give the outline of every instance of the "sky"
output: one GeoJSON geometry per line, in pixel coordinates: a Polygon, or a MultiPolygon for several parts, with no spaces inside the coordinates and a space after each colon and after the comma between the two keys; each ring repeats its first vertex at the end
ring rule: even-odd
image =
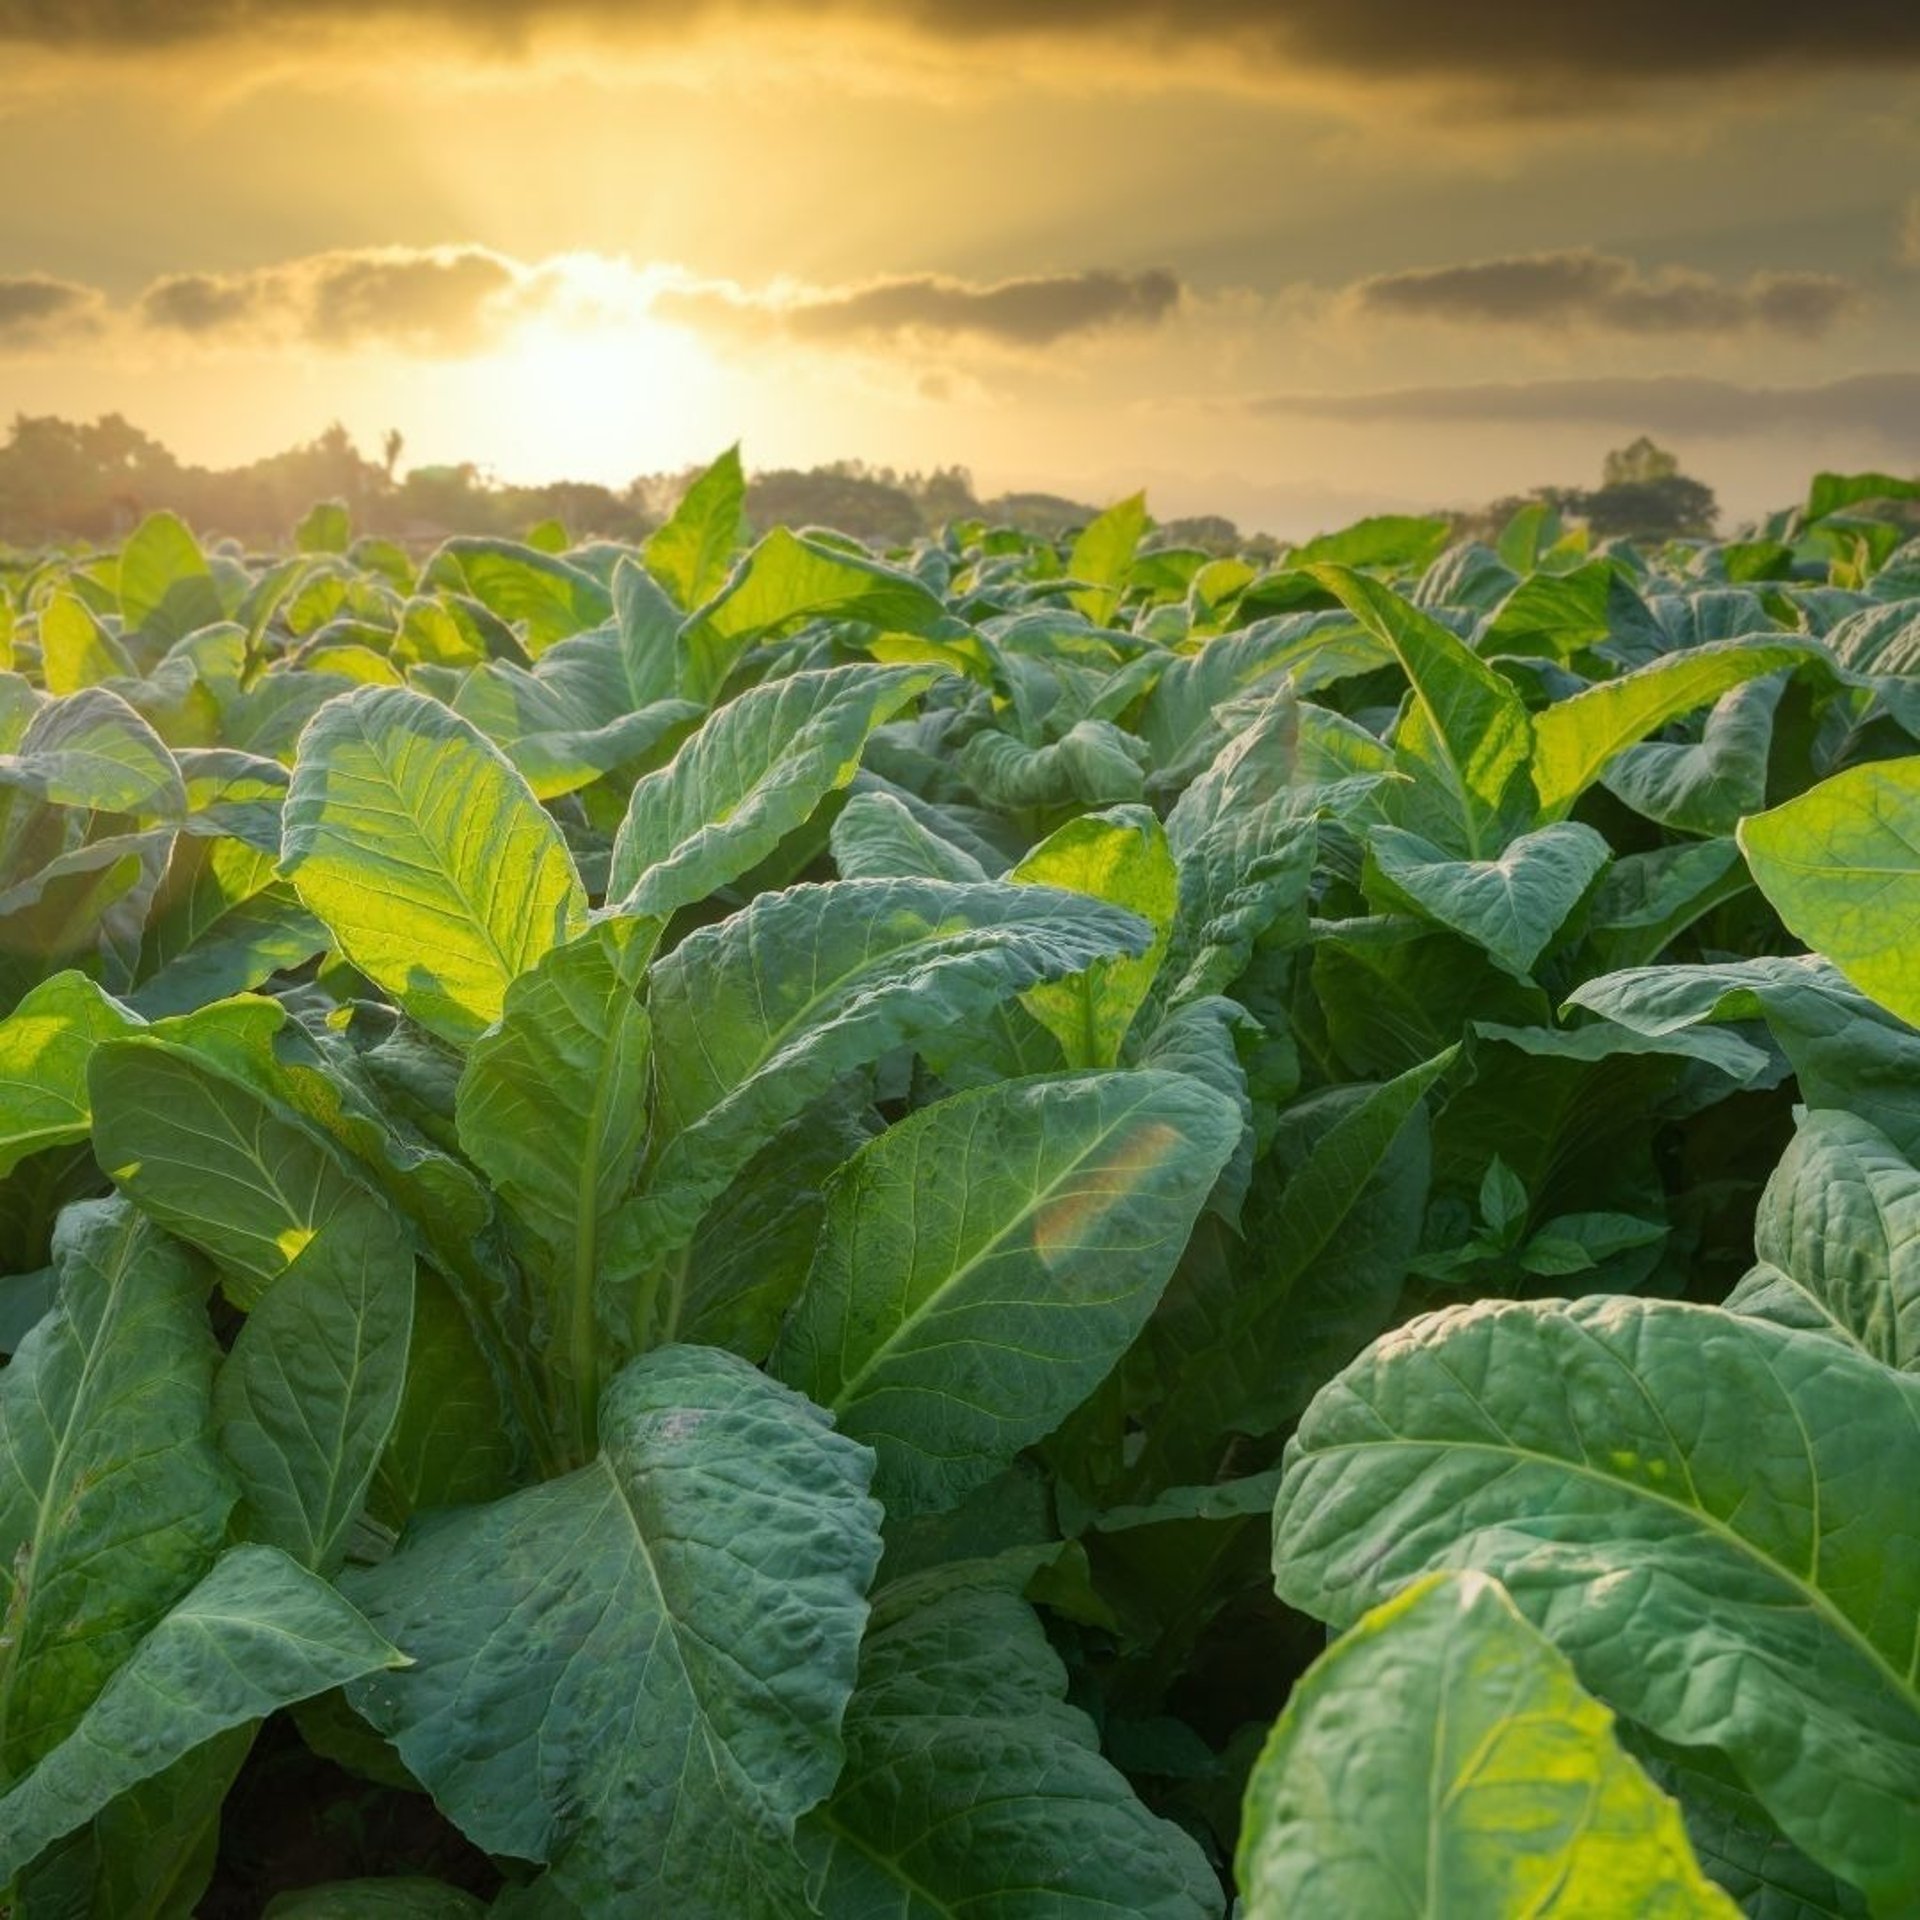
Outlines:
{"type": "Polygon", "coordinates": [[[1245,526],[1297,537],[1373,512],[1480,503],[1539,484],[1595,482],[1605,450],[1650,432],[1715,487],[1732,521],[1796,499],[1815,466],[1920,468],[1920,7],[1888,0],[1615,0],[1604,12],[1490,0],[839,0],[0,0],[0,413],[124,414],[193,462],[232,464],[312,438],[337,418],[370,450],[397,427],[408,464],[471,459],[506,480],[627,479],[701,462],[737,439],[757,468],[853,458],[908,468],[965,464],[983,493],[1034,487],[1102,501],[1144,485],[1159,516],[1224,511],[1245,526]]]}

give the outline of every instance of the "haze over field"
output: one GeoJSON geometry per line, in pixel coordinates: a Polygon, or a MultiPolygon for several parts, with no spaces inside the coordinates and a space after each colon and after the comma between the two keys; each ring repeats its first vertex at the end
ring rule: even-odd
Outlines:
{"type": "Polygon", "coordinates": [[[737,437],[763,467],[857,457],[904,467],[968,464],[984,492],[1038,487],[1096,499],[1145,483],[1161,514],[1221,510],[1250,528],[1300,534],[1380,509],[1473,502],[1545,482],[1593,479],[1604,449],[1652,432],[1738,516],[1798,495],[1809,467],[1920,465],[1920,14],[1860,0],[1819,8],[1626,0],[1601,25],[1494,0],[1436,9],[1419,0],[1147,0],[772,4],[255,4],[253,0],[0,0],[0,176],[17,185],[0,217],[0,412],[124,413],[194,462],[238,463],[344,422],[366,446],[398,427],[411,463],[475,459],[505,478],[624,480],[697,461],[737,437]]]}

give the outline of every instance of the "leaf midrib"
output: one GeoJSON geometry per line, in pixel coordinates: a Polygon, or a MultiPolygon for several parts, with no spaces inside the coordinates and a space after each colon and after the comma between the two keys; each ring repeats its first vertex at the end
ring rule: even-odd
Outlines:
{"type": "Polygon", "coordinates": [[[1889,1659],[1825,1594],[1709,1511],[1646,1486],[1530,1448],[1471,1439],[1423,1439],[1397,1435],[1316,1447],[1303,1456],[1304,1461],[1326,1460],[1336,1455],[1372,1452],[1388,1448],[1420,1449],[1439,1454],[1485,1453],[1499,1458],[1532,1462],[1668,1508],[1686,1516],[1799,1593],[1805,1593],[1808,1610],[1825,1619],[1841,1637],[1863,1654],[1872,1666],[1887,1676],[1895,1691],[1920,1719],[1920,1693],[1911,1676],[1898,1672],[1889,1659]]]}

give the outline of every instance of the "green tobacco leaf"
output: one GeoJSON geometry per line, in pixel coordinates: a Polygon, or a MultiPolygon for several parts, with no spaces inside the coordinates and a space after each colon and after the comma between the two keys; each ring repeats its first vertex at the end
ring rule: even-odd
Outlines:
{"type": "Polygon", "coordinates": [[[437,703],[408,690],[370,687],[331,702],[306,729],[286,807],[283,867],[308,908],[330,929],[348,958],[430,1030],[457,1043],[471,1041],[500,1015],[508,985],[585,924],[586,900],[558,829],[505,758],[469,725],[437,703]]]}
{"type": "Polygon", "coordinates": [[[710,600],[725,584],[732,556],[741,538],[745,497],[745,478],[737,445],[726,451],[688,487],[671,517],[648,538],[643,550],[647,570],[671,593],[681,608],[691,610],[710,600]]]}
{"type": "Polygon", "coordinates": [[[186,1255],[122,1202],[92,1202],[68,1208],[56,1228],[54,1254],[61,1285],[55,1310],[26,1337],[0,1380],[0,1720],[0,1780],[14,1779],[66,1736],[142,1635],[205,1570],[221,1537],[234,1492],[213,1444],[210,1397],[216,1351],[202,1307],[206,1285],[186,1255]]]}
{"type": "Polygon", "coordinates": [[[0,786],[13,788],[50,804],[148,818],[176,819],[186,811],[186,792],[176,759],[152,727],[117,694],[104,688],[91,688],[41,706],[24,731],[16,752],[0,756],[0,786]]]}
{"type": "Polygon", "coordinates": [[[1261,939],[1297,946],[1307,936],[1307,897],[1318,845],[1316,815],[1328,792],[1294,784],[1300,769],[1300,707],[1284,687],[1252,723],[1226,743],[1205,770],[1190,784],[1167,818],[1167,837],[1178,866],[1178,906],[1156,992],[1158,1000],[1176,1006],[1226,989],[1242,974],[1261,939]]]}
{"type": "Polygon", "coordinates": [[[927,878],[961,883],[987,879],[987,871],[973,853],[937,834],[896,797],[883,791],[856,792],[837,815],[829,835],[835,865],[842,879],[927,878]]]}
{"type": "Polygon", "coordinates": [[[801,1823],[800,1835],[814,1907],[828,1920],[885,1915],[891,1920],[940,1920],[959,1914],[1127,1915],[1129,1920],[1216,1920],[1221,1904],[1217,1881],[1197,1845],[1174,1824],[1151,1816],[1120,1773],[1101,1756],[1093,1723],[1066,1702],[1067,1674],[1030,1607],[1011,1593],[976,1590],[949,1594],[870,1635],[861,1651],[860,1682],[846,1717],[847,1763],[831,1800],[801,1823]]]}
{"type": "Polygon", "coordinates": [[[120,611],[126,629],[168,644],[204,627],[218,623],[226,616],[212,573],[190,529],[176,514],[162,511],[147,516],[128,538],[119,555],[118,584],[120,611]]]}
{"type": "Polygon", "coordinates": [[[405,1228],[304,1120],[183,1045],[136,1037],[100,1047],[91,1068],[96,1154],[142,1211],[219,1262],[231,1297],[251,1309],[215,1385],[215,1407],[223,1448],[240,1477],[240,1535],[282,1548],[304,1564],[329,1573],[338,1566],[397,1413],[406,1367],[412,1311],[413,1253],[405,1228]]]}
{"type": "Polygon", "coordinates": [[[43,678],[47,691],[57,696],[70,695],[108,680],[139,677],[130,657],[77,595],[63,592],[54,594],[41,609],[38,622],[43,678]]]}
{"type": "Polygon", "coordinates": [[[947,1508],[1060,1423],[1108,1373],[1150,1315],[1215,1179],[1240,1140],[1241,1114],[1229,1100],[1181,1074],[1132,1072],[1013,1082],[959,1095],[912,1114],[865,1147],[831,1183],[825,1222],[809,1280],[769,1365],[832,1412],[844,1431],[873,1445],[880,1461],[875,1484],[893,1514],[947,1508]]]}
{"type": "Polygon", "coordinates": [[[688,1251],[679,1299],[667,1329],[669,1336],[728,1349],[758,1363],[771,1349],[782,1319],[804,1284],[824,1216],[828,1178],[874,1136],[881,1123],[854,1076],[849,1089],[830,1095],[787,1124],[744,1167],[704,1217],[688,1251]]]}
{"type": "Polygon", "coordinates": [[[1682,714],[1713,701],[1741,682],[1788,668],[1830,659],[1817,643],[1783,636],[1777,639],[1739,639],[1710,643],[1672,654],[1550,705],[1534,719],[1533,777],[1543,819],[1562,819],[1581,793],[1600,777],[1615,756],[1682,714]]]}
{"type": "Polygon", "coordinates": [[[667,766],[637,783],[615,846],[607,892],[627,913],[665,915],[698,902],[765,859],[786,835],[805,823],[825,796],[853,780],[867,736],[940,677],[938,669],[856,665],[794,674],[743,693],[707,719],[667,766]]]}
{"type": "Polygon", "coordinates": [[[81,973],[64,971],[33,989],[0,1025],[0,1176],[6,1175],[31,1154],[84,1139],[92,1124],[87,1067],[98,1044],[125,1034],[135,1023],[121,1006],[81,973]]]}
{"type": "Polygon", "coordinates": [[[93,1054],[89,1070],[95,1154],[105,1172],[154,1220],[206,1252],[220,1265],[226,1288],[237,1305],[249,1309],[319,1238],[352,1220],[382,1217],[382,1206],[305,1122],[188,1045],[146,1035],[102,1043],[93,1054]]]}
{"type": "Polygon", "coordinates": [[[490,1851],[553,1864],[549,1890],[593,1912],[670,1910],[785,1920],[798,1865],[790,1859],[794,1823],[831,1789],[842,1759],[838,1728],[854,1681],[866,1586],[878,1558],[877,1510],[865,1495],[871,1456],[831,1431],[823,1415],[740,1360],[711,1349],[676,1347],[649,1353],[615,1378],[600,1412],[603,1451],[589,1466],[486,1507],[441,1515],[418,1528],[389,1560],[344,1582],[375,1626],[413,1657],[412,1668],[355,1685],[349,1695],[470,1838],[490,1851]]]}
{"type": "Polygon", "coordinates": [[[1265,1435],[1294,1420],[1318,1386],[1389,1321],[1415,1250],[1428,1194],[1431,1158],[1424,1101],[1458,1056],[1453,1048],[1379,1086],[1332,1089],[1302,1102],[1284,1118],[1275,1151],[1287,1176],[1276,1192],[1263,1183],[1248,1209],[1246,1257],[1217,1272],[1202,1266],[1183,1272],[1145,1342],[1161,1397],[1142,1449],[1142,1470],[1160,1479],[1199,1478],[1216,1465],[1222,1440],[1235,1433],[1265,1435]]]}
{"type": "Polygon", "coordinates": [[[1586,951],[1593,962],[1610,970],[1645,964],[1657,959],[1675,939],[1713,908],[1751,886],[1747,870],[1731,838],[1666,845],[1615,860],[1592,897],[1586,919],[1586,951]]]}
{"type": "Polygon", "coordinates": [[[856,621],[911,633],[925,633],[947,617],[941,601],[912,575],[800,537],[780,527],[761,540],[723,588],[688,620],[679,635],[681,695],[709,704],[718,696],[731,670],[750,645],[802,621],[825,619],[856,621]]]}
{"type": "Polygon", "coordinates": [[[1781,806],[1742,821],[1737,836],[1757,884],[1793,933],[1832,962],[1849,980],[1911,1025],[1920,1024],[1920,954],[1910,934],[1920,914],[1920,757],[1854,766],[1781,806]]]}
{"type": "Polygon", "coordinates": [[[1410,910],[1475,942],[1514,975],[1525,979],[1612,857],[1605,838],[1584,823],[1560,822],[1512,840],[1496,860],[1458,861],[1419,836],[1391,827],[1374,828],[1367,841],[1369,890],[1384,907],[1410,910]]]}
{"type": "Polygon", "coordinates": [[[1920,1794],[1920,1691],[1911,1665],[1920,1565],[1908,1494],[1920,1470],[1920,1383],[1821,1335],[1785,1330],[1720,1309],[1622,1297],[1571,1302],[1486,1302],[1420,1319],[1362,1357],[1319,1395],[1291,1441],[1275,1515],[1275,1582],[1288,1604],[1343,1625],[1421,1572],[1469,1566],[1496,1576],[1600,1698],[1671,1742],[1724,1752],[1790,1839],[1892,1913],[1920,1900],[1920,1829],[1907,1816],[1920,1794]]]}
{"type": "Polygon", "coordinates": [[[1139,957],[1109,957],[1065,981],[1029,988],[1021,1003],[1060,1041],[1069,1066],[1085,1068],[1113,1067],[1167,948],[1178,895],[1178,875],[1164,828],[1147,807],[1122,807],[1069,821],[1026,855],[1007,877],[1016,883],[1045,885],[1107,901],[1139,915],[1155,931],[1152,945],[1139,957]]]}
{"type": "Polygon", "coordinates": [[[239,1476],[242,1496],[234,1530],[242,1537],[280,1548],[304,1566],[328,1575],[339,1569],[398,1414],[405,1380],[413,1316],[413,1254],[385,1212],[369,1207],[357,1210],[309,1244],[248,1315],[216,1380],[214,1404],[223,1450],[239,1476]]]}
{"type": "Polygon", "coordinates": [[[1140,492],[1099,513],[1079,534],[1068,558],[1067,573],[1083,589],[1069,594],[1070,603],[1094,625],[1107,626],[1117,613],[1133,569],[1136,553],[1149,524],[1145,496],[1140,492]]]}
{"type": "Polygon", "coordinates": [[[1007,733],[991,729],[976,734],[962,747],[955,764],[959,773],[987,805],[1011,811],[1078,804],[1095,806],[1140,799],[1150,750],[1109,721],[1082,718],[1060,740],[1033,747],[1007,733]]]}
{"type": "Polygon", "coordinates": [[[511,626],[523,638],[527,652],[537,658],[551,646],[613,618],[613,603],[608,589],[589,574],[563,560],[513,542],[482,536],[457,536],[442,544],[421,574],[421,589],[442,588],[471,597],[511,626]]]}
{"type": "Polygon", "coordinates": [[[275,879],[276,856],[237,839],[182,836],[175,842],[164,883],[144,928],[138,984],[128,995],[129,1004],[148,1019],[185,1013],[223,997],[260,987],[278,971],[294,969],[323,952],[329,943],[325,928],[302,906],[292,887],[275,879]]]}
{"type": "Polygon", "coordinates": [[[510,1429],[497,1380],[475,1338],[473,1326],[450,1287],[430,1266],[416,1268],[413,1327],[400,1406],[368,1501],[377,1518],[395,1526],[415,1512],[490,1500],[510,1489],[517,1460],[515,1433],[510,1429]]]}
{"type": "Polygon", "coordinates": [[[1802,1095],[1810,1105],[1854,1111],[1880,1129],[1910,1159],[1920,1160],[1920,1036],[1816,957],[1764,957],[1707,965],[1636,968],[1588,980],[1568,1000],[1649,1037],[1664,1038],[1710,1023],[1764,1020],[1793,1067],[1802,1095]]]}
{"type": "Polygon", "coordinates": [[[269,1546],[238,1546],[225,1553],[199,1583],[156,1623],[87,1709],[74,1730],[0,1800],[0,1884],[7,1880],[51,1841],[86,1822],[118,1796],[229,1729],[262,1719],[276,1709],[405,1661],[331,1586],[269,1546]]]}
{"type": "Polygon", "coordinates": [[[850,881],[765,895],[724,923],[695,932],[654,967],[650,993],[656,1052],[656,1113],[648,1198],[650,1239],[665,1248],[683,1244],[705,1206],[776,1130],[826,1091],[841,1074],[893,1050],[960,1028],[1033,984],[1073,974],[1105,956],[1144,951],[1151,937],[1143,922],[1115,907],[1051,889],[995,883],[954,885],[931,881],[850,881]]]}
{"type": "Polygon", "coordinates": [[[1682,833],[1731,835],[1743,815],[1760,811],[1766,805],[1766,782],[1777,711],[1789,679],[1784,673],[1745,681],[1721,697],[1707,715],[1697,743],[1645,742],[1628,748],[1609,763],[1602,778],[1606,788],[1640,815],[1682,833]]]}
{"type": "Polygon", "coordinates": [[[1236,1872],[1247,1920],[1286,1920],[1305,1913],[1393,1916],[1470,1915],[1476,1920],[1565,1920],[1607,1912],[1681,1920],[1733,1920],[1739,1909],[1700,1872],[1676,1805],[1650,1782],[1613,1736],[1613,1715],[1584,1691],[1568,1661],[1522,1618],[1496,1583],[1471,1573],[1435,1573],[1368,1614],[1297,1682],[1248,1783],[1236,1872]]]}
{"type": "Polygon", "coordinates": [[[1909,1372],[1920,1371],[1920,1172],[1872,1125],[1849,1112],[1807,1112],[1763,1195],[1755,1224],[1755,1248],[1761,1264],[1728,1299],[1728,1307],[1790,1325],[1832,1332],[1887,1365],[1909,1372]]]}
{"type": "Polygon", "coordinates": [[[1329,562],[1354,567],[1374,566],[1418,570],[1427,566],[1443,551],[1453,537],[1454,523],[1450,515],[1377,515],[1361,519],[1350,526],[1307,541],[1289,556],[1289,564],[1300,568],[1329,562]]]}
{"type": "Polygon", "coordinates": [[[509,989],[501,1022],[470,1053],[459,1084],[454,1113],[461,1143],[534,1244],[529,1258],[542,1283],[534,1294],[532,1333],[558,1391],[570,1438],[584,1458],[593,1451],[592,1426],[600,1379],[598,1303],[618,1304],[621,1284],[633,1279],[609,1258],[610,1219],[633,1188],[647,1131],[651,1027],[638,995],[651,949],[652,924],[626,920],[600,922],[582,937],[551,952],[509,989]]]}
{"type": "Polygon", "coordinates": [[[1449,852],[1475,859],[1498,851],[1508,836],[1513,790],[1532,749],[1532,727],[1517,691],[1450,632],[1379,582],[1339,566],[1323,565],[1310,569],[1370,633],[1393,650],[1407,676],[1414,697],[1395,733],[1396,750],[1415,784],[1407,791],[1401,823],[1440,841],[1449,852]]]}

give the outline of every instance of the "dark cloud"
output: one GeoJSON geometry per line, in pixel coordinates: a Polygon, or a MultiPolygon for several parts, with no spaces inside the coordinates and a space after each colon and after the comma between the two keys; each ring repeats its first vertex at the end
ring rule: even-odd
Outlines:
{"type": "Polygon", "coordinates": [[[1423,387],[1343,394],[1276,394],[1251,401],[1252,411],[1269,416],[1315,418],[1359,425],[1603,426],[1619,430],[1739,438],[1775,433],[1871,435],[1920,456],[1920,372],[1885,372],[1802,386],[1765,387],[1687,376],[1570,379],[1423,387]]]}
{"type": "Polygon", "coordinates": [[[1092,270],[977,284],[931,276],[895,278],[846,289],[787,294],[756,294],[721,286],[690,287],[662,292],[654,306],[664,317],[775,332],[828,343],[897,338],[914,335],[971,336],[1017,346],[1046,346],[1070,337],[1116,328],[1156,326],[1174,312],[1184,296],[1177,276],[1161,269],[1136,273],[1092,270]]]}
{"type": "Polygon", "coordinates": [[[1761,71],[1832,71],[1920,65],[1920,8],[1877,0],[1831,0],[1817,9],[1781,0],[1616,0],[1603,12],[1514,0],[1169,0],[785,0],[0,0],[0,39],[61,48],[141,48],[244,37],[266,40],[302,26],[407,20],[509,49],[533,29],[555,23],[657,38],[756,15],[816,20],[822,13],[884,21],[954,45],[1046,33],[1110,50],[1116,42],[1220,56],[1223,78],[1241,77],[1227,62],[1342,70],[1363,77],[1434,79],[1500,88],[1538,86],[1564,100],[1651,78],[1699,79],[1761,71]]]}
{"type": "Polygon", "coordinates": [[[149,285],[136,304],[137,318],[149,329],[238,344],[291,340],[335,350],[381,345],[419,353],[453,355],[482,351],[497,339],[503,322],[524,313],[538,298],[533,276],[502,257],[478,247],[331,253],[248,272],[227,275],[185,274],[167,276],[149,285]]]}
{"type": "Polygon", "coordinates": [[[0,278],[0,349],[28,349],[56,342],[60,338],[98,330],[104,298],[96,289],[37,274],[0,278]]]}
{"type": "Polygon", "coordinates": [[[263,287],[259,276],[224,277],[202,274],[175,274],[154,282],[139,296],[138,313],[142,322],[151,328],[202,337],[230,331],[255,318],[262,303],[263,287]]]}
{"type": "Polygon", "coordinates": [[[1823,333],[1858,303],[1858,291],[1846,280],[1819,273],[1773,272],[1732,283],[1683,267],[1645,273],[1631,260],[1581,248],[1400,272],[1361,281],[1349,291],[1354,304],[1367,314],[1547,330],[1580,329],[1634,334],[1729,333],[1758,328],[1811,339],[1823,333]]]}

